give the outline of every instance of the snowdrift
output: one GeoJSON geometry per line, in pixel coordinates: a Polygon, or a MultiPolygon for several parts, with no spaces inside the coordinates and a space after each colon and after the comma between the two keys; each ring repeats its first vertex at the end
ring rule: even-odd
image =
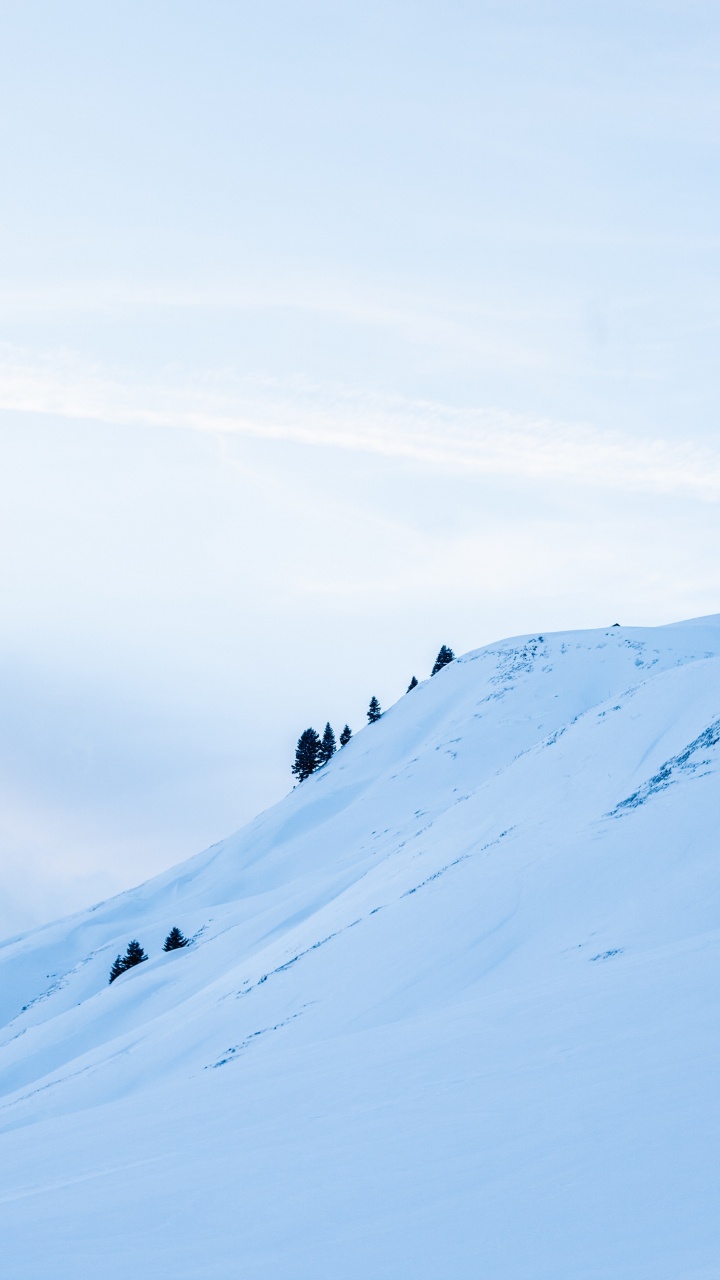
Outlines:
{"type": "Polygon", "coordinates": [[[666,627],[528,636],[469,653],[408,694],[314,775],[240,833],[127,894],[0,946],[0,1221],[3,1273],[13,1280],[182,1277],[215,1280],[477,1280],[697,1280],[720,1276],[718,1055],[720,1051],[720,616],[666,627]],[[109,965],[134,937],[151,957],[108,987],[109,965]],[[189,947],[164,955],[161,942],[174,924],[193,940],[189,947]]]}

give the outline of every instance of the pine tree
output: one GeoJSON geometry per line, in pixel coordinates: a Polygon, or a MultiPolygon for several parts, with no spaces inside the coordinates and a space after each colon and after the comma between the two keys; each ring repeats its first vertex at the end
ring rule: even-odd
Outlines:
{"type": "Polygon", "coordinates": [[[339,738],[340,746],[343,747],[348,743],[352,736],[352,732],[349,726],[346,724],[340,734],[339,738]]]}
{"type": "Polygon", "coordinates": [[[418,685],[418,681],[414,674],[406,691],[409,692],[418,685]]]}
{"type": "Polygon", "coordinates": [[[320,752],[320,764],[326,764],[336,752],[336,741],[334,732],[329,722],[327,722],[324,731],[321,743],[320,752]]]}
{"type": "Polygon", "coordinates": [[[439,652],[432,670],[431,675],[433,676],[439,672],[442,668],[452,662],[455,657],[454,652],[447,646],[443,644],[439,652]]]}
{"type": "Polygon", "coordinates": [[[124,967],[128,969],[135,966],[144,961],[148,958],[142,947],[137,940],[132,940],[128,944],[125,956],[123,958],[124,967]]]}
{"type": "Polygon", "coordinates": [[[109,982],[111,983],[124,972],[142,962],[148,958],[142,947],[136,939],[129,942],[124,956],[118,955],[111,968],[109,982]]]}
{"type": "Polygon", "coordinates": [[[169,952],[173,950],[183,948],[189,944],[189,939],[184,936],[181,930],[177,927],[173,927],[165,940],[163,947],[163,952],[169,952]]]}
{"type": "Polygon", "coordinates": [[[376,722],[380,719],[382,714],[379,702],[376,696],[372,696],[367,713],[368,722],[371,724],[376,722]]]}
{"type": "Polygon", "coordinates": [[[295,762],[292,768],[292,773],[297,776],[298,781],[302,782],[316,770],[320,763],[321,743],[318,733],[312,728],[308,728],[301,735],[298,741],[296,749],[295,762]]]}

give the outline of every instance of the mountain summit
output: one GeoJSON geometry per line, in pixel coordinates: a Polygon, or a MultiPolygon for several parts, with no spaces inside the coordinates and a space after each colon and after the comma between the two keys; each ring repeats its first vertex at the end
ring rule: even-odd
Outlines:
{"type": "Polygon", "coordinates": [[[614,628],[509,639],[457,658],[396,703],[279,803],[237,834],[138,889],[0,946],[0,1219],[4,1274],[15,1280],[176,1277],[215,1280],[669,1280],[720,1273],[718,1056],[720,1051],[720,615],[661,628],[614,628]],[[149,957],[108,982],[111,966],[132,939],[149,957]],[[162,951],[170,929],[181,931],[187,945],[162,951]]]}

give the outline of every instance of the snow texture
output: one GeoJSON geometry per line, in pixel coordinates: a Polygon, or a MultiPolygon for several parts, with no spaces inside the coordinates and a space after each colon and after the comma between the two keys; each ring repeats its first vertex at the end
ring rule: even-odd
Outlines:
{"type": "Polygon", "coordinates": [[[720,616],[656,629],[616,628],[513,639],[458,658],[358,734],[322,769],[236,835],[130,893],[0,946],[0,1229],[3,1275],[13,1280],[119,1280],[167,1275],[195,1280],[707,1280],[720,1275],[718,1058],[720,1054],[720,616]],[[150,958],[108,986],[110,965],[136,937],[150,958]],[[174,924],[192,941],[186,948],[163,954],[162,943],[174,924]]]}

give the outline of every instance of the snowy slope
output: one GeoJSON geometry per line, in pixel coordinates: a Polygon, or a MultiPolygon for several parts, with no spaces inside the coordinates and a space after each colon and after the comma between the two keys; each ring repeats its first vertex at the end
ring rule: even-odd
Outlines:
{"type": "Polygon", "coordinates": [[[720,616],[653,630],[623,628],[520,638],[468,654],[407,695],[319,772],[244,830],[180,867],[99,907],[0,946],[0,1238],[8,1277],[241,1277],[245,1280],[513,1279],[696,1278],[720,1276],[718,1055],[720,1050],[720,616]],[[107,986],[109,964],[134,936],[152,959],[107,986]],[[175,923],[195,939],[187,950],[163,955],[161,941],[175,923]]]}

